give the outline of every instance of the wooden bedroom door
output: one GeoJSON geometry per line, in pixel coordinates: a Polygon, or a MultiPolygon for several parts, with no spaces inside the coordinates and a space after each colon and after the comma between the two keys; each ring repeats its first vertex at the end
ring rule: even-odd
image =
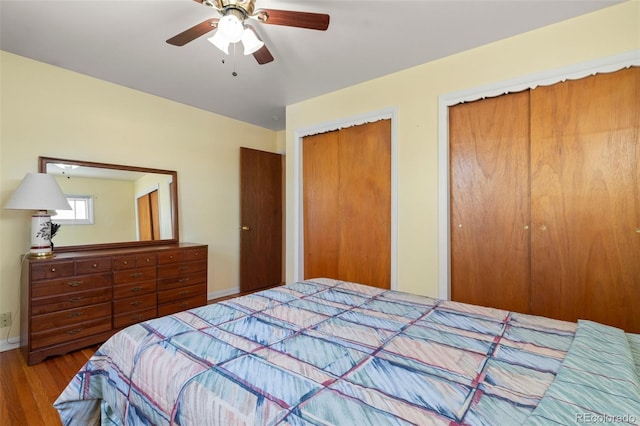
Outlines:
{"type": "Polygon", "coordinates": [[[322,134],[305,137],[303,141],[303,211],[304,233],[304,278],[327,277],[356,282],[383,288],[390,288],[391,272],[391,120],[381,120],[376,122],[342,129],[322,134]]]}
{"type": "Polygon", "coordinates": [[[451,282],[451,300],[522,312],[529,312],[530,271],[529,266],[529,126],[529,90],[521,93],[457,105],[449,108],[450,140],[451,282]]]}
{"type": "Polygon", "coordinates": [[[620,327],[630,332],[640,333],[640,161],[640,68],[636,67],[612,73],[601,74],[532,90],[531,156],[532,160],[532,311],[537,314],[573,321],[584,318],[620,327]]]}
{"type": "Polygon", "coordinates": [[[240,289],[241,293],[257,290],[281,284],[283,267],[282,258],[283,241],[282,226],[283,217],[282,213],[283,201],[283,155],[246,148],[240,148],[240,181],[241,191],[240,222],[240,289]]]}

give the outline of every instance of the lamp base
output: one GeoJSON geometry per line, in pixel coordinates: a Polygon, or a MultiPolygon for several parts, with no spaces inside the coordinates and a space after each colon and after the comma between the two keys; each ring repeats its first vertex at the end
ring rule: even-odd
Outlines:
{"type": "Polygon", "coordinates": [[[28,257],[34,259],[48,259],[54,257],[55,255],[52,249],[51,240],[51,219],[48,211],[40,210],[32,215],[31,238],[31,247],[28,257]]]}
{"type": "Polygon", "coordinates": [[[41,260],[45,259],[49,259],[54,257],[57,255],[52,251],[48,252],[31,252],[26,256],[30,259],[41,259],[41,260]]]}

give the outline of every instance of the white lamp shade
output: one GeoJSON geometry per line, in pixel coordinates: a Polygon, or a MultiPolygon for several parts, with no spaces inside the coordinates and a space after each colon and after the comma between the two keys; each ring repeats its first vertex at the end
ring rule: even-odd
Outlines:
{"type": "Polygon", "coordinates": [[[221,18],[218,23],[218,32],[222,34],[226,40],[230,43],[234,43],[238,42],[242,39],[244,27],[242,22],[234,15],[230,14],[221,18]]]}
{"type": "Polygon", "coordinates": [[[243,33],[242,40],[244,47],[244,55],[248,55],[252,54],[263,47],[265,45],[250,28],[246,28],[243,33]]]}
{"type": "Polygon", "coordinates": [[[5,209],[40,210],[70,210],[72,209],[62,191],[58,185],[53,175],[41,173],[27,173],[18,187],[4,206],[5,209]]]}
{"type": "Polygon", "coordinates": [[[228,54],[229,43],[220,32],[216,32],[213,37],[207,39],[211,43],[226,54],[228,54]]]}

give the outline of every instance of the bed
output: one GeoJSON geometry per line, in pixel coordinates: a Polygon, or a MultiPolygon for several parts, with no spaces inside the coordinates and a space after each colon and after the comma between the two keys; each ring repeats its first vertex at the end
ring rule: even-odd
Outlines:
{"type": "Polygon", "coordinates": [[[573,323],[431,298],[330,279],[314,279],[283,286],[133,325],[118,333],[102,345],[66,387],[54,404],[64,425],[121,424],[232,425],[468,425],[567,424],[603,422],[640,423],[640,336],[586,320],[573,323]]]}

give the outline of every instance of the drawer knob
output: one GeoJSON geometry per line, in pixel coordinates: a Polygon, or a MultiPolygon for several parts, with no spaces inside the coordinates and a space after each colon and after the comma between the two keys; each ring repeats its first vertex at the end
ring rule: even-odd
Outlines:
{"type": "Polygon", "coordinates": [[[81,285],[82,283],[82,281],[71,281],[67,284],[71,287],[77,287],[81,285]]]}
{"type": "Polygon", "coordinates": [[[128,261],[124,260],[126,261],[123,261],[123,263],[124,265],[128,265],[128,261]]]}
{"type": "Polygon", "coordinates": [[[96,264],[95,262],[92,266],[93,268],[97,268],[98,266],[97,262],[96,264]]]}
{"type": "Polygon", "coordinates": [[[146,262],[148,263],[152,260],[150,258],[146,258],[145,261],[146,262]]]}
{"type": "Polygon", "coordinates": [[[50,270],[51,272],[55,272],[56,270],[55,266],[54,268],[53,266],[50,270]]]}
{"type": "Polygon", "coordinates": [[[175,257],[172,255],[170,255],[169,258],[172,259],[175,257]]]}

